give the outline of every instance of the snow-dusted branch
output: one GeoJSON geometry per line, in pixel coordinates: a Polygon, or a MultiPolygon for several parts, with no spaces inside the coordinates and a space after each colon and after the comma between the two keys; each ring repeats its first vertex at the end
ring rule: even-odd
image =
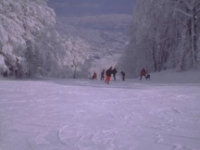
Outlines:
{"type": "Polygon", "coordinates": [[[195,16],[197,16],[200,12],[200,8],[196,11],[195,16]]]}
{"type": "Polygon", "coordinates": [[[190,3],[186,0],[181,0],[190,11],[191,9],[192,11],[193,7],[192,3],[190,3]]]}
{"type": "Polygon", "coordinates": [[[186,12],[183,10],[179,8],[175,8],[176,11],[181,13],[189,17],[192,17],[192,14],[188,12],[186,12]]]}

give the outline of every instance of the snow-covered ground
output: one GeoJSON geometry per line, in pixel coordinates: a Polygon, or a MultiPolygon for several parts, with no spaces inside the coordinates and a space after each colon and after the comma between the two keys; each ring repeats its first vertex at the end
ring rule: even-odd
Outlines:
{"type": "Polygon", "coordinates": [[[155,74],[151,74],[152,81],[133,79],[126,80],[125,82],[120,80],[106,84],[103,81],[62,79],[28,80],[17,80],[0,78],[0,150],[200,150],[200,72],[193,71],[182,73],[176,73],[168,71],[155,74]]]}

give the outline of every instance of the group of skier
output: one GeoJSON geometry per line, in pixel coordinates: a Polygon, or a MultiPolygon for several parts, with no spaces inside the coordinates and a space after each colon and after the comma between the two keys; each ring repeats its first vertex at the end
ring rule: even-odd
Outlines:
{"type": "MultiPolygon", "coordinates": [[[[114,81],[116,81],[116,77],[117,71],[115,67],[113,69],[112,65],[110,68],[106,70],[104,68],[101,73],[101,77],[100,80],[105,80],[105,83],[109,84],[109,83],[111,79],[112,74],[113,76],[114,81]]],[[[144,77],[147,79],[150,79],[150,74],[148,74],[146,70],[143,68],[140,72],[140,79],[141,81],[143,76],[144,77]]],[[[125,72],[121,71],[120,73],[122,78],[122,81],[125,81],[125,72]]],[[[98,73],[94,72],[92,78],[93,79],[97,79],[97,74],[98,73]]]]}
{"type": "MultiPolygon", "coordinates": [[[[101,73],[101,77],[100,80],[104,80],[105,78],[105,83],[109,84],[109,83],[111,79],[112,74],[113,76],[114,81],[116,81],[116,75],[118,71],[117,71],[115,67],[113,68],[112,66],[108,69],[107,70],[103,69],[101,73]]],[[[122,70],[120,73],[121,73],[122,80],[125,81],[125,74],[122,70]]],[[[94,72],[92,78],[93,79],[97,79],[97,74],[98,73],[94,72]]]]}

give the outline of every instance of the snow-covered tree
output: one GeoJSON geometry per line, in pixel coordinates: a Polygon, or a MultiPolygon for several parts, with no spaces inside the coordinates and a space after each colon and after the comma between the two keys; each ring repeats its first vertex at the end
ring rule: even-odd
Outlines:
{"type": "Polygon", "coordinates": [[[198,68],[199,64],[199,54],[198,41],[200,30],[200,23],[198,18],[200,18],[200,4],[199,0],[153,0],[149,1],[145,0],[141,0],[137,2],[134,10],[133,17],[130,30],[130,40],[125,52],[121,59],[121,67],[122,67],[133,76],[138,76],[141,68],[145,68],[149,71],[160,71],[165,69],[176,68],[179,70],[183,70],[193,68],[198,68]]]}
{"type": "Polygon", "coordinates": [[[67,55],[65,47],[61,43],[62,39],[56,31],[54,27],[56,22],[55,19],[55,14],[53,10],[46,5],[46,0],[1,0],[0,3],[0,72],[3,73],[10,70],[9,68],[13,66],[18,59],[21,67],[20,74],[26,73],[32,76],[36,74],[40,74],[46,76],[66,76],[70,72],[69,68],[64,71],[66,67],[63,62],[66,58],[67,55]]]}
{"type": "Polygon", "coordinates": [[[198,55],[197,40],[200,35],[199,32],[199,26],[200,24],[198,19],[200,16],[200,1],[198,0],[173,0],[171,1],[175,3],[174,10],[174,15],[179,24],[182,24],[183,27],[181,32],[183,37],[181,43],[183,50],[179,63],[179,66],[181,70],[186,68],[187,66],[191,67],[196,68],[200,65],[198,59],[198,55]],[[182,63],[187,59],[188,60],[186,66],[182,63]],[[182,18],[182,20],[179,19],[182,18]]]}
{"type": "MultiPolygon", "coordinates": [[[[66,39],[65,43],[64,43],[67,50],[68,57],[67,64],[68,65],[72,68],[73,72],[73,78],[76,78],[78,72],[82,72],[81,74],[85,76],[87,74],[91,64],[89,60],[89,58],[91,54],[91,48],[89,44],[82,39],[78,37],[71,37],[67,39],[66,39]],[[87,70],[84,69],[88,68],[87,69],[87,70]]],[[[79,76],[81,76],[80,74],[79,76]]]]}

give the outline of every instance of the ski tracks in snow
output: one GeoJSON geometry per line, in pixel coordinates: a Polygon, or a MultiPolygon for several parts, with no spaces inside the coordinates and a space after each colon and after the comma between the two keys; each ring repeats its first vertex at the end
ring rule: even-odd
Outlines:
{"type": "Polygon", "coordinates": [[[132,88],[123,88],[125,85],[117,87],[104,84],[96,85],[92,82],[92,86],[85,81],[80,87],[77,83],[74,85],[59,84],[44,82],[22,82],[13,82],[10,88],[10,83],[4,82],[0,90],[1,94],[0,105],[1,110],[0,118],[1,122],[0,131],[0,149],[5,150],[13,150],[13,148],[23,150],[31,149],[32,150],[145,150],[151,147],[151,150],[197,150],[200,146],[200,134],[196,131],[200,131],[200,112],[195,97],[200,96],[192,91],[187,91],[189,87],[177,87],[172,90],[172,87],[165,86],[163,87],[139,84],[128,85],[132,88]],[[21,143],[14,147],[17,143],[21,143]],[[15,136],[19,137],[16,140],[15,136]]]}
{"type": "Polygon", "coordinates": [[[81,150],[91,150],[110,149],[108,150],[114,149],[112,150],[116,149],[114,142],[114,141],[117,136],[117,134],[118,132],[114,130],[95,130],[85,128],[87,127],[81,126],[74,126],[74,124],[72,128],[72,126],[65,126],[58,130],[58,137],[61,143],[62,143],[72,150],[76,149],[81,150]]]}

